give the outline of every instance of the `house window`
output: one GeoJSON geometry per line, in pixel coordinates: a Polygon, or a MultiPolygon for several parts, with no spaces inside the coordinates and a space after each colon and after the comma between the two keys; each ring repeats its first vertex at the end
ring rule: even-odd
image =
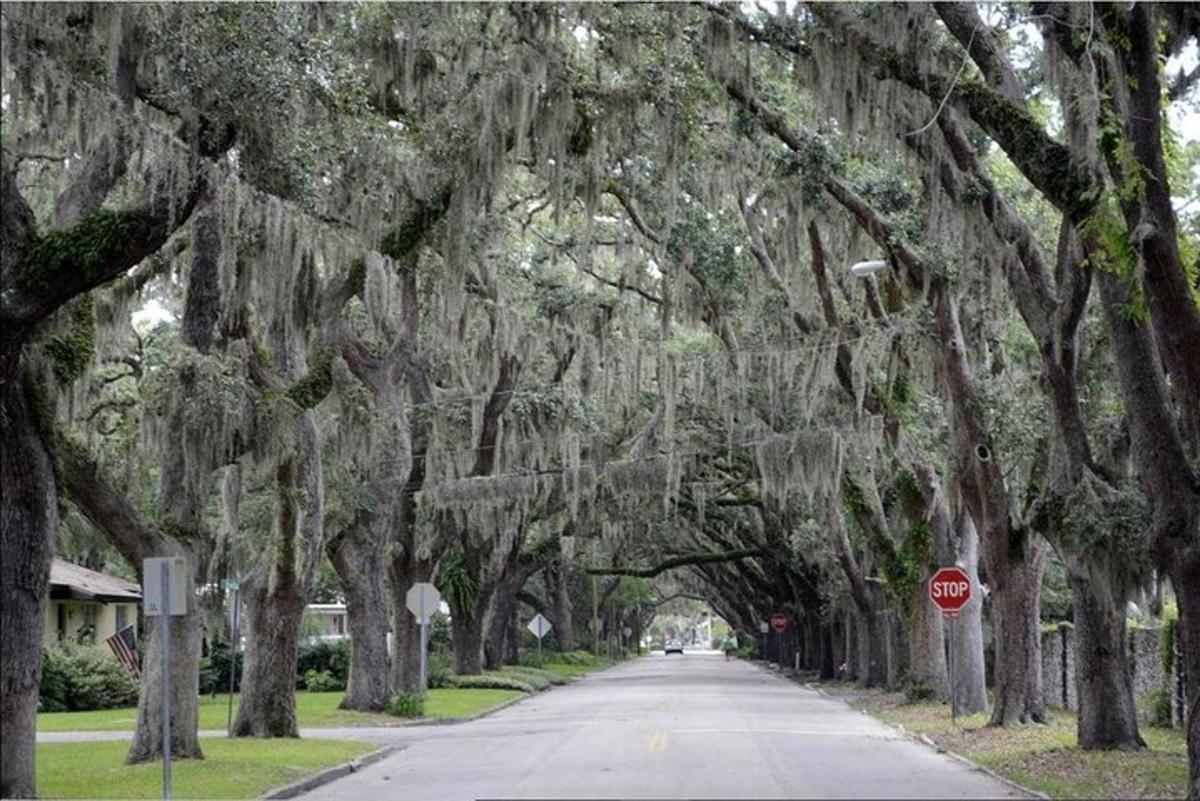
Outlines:
{"type": "Polygon", "coordinates": [[[82,607],[83,615],[83,623],[79,631],[79,638],[80,642],[95,642],[97,611],[97,606],[94,604],[87,604],[82,607]]]}
{"type": "Polygon", "coordinates": [[[127,605],[119,604],[115,606],[116,620],[116,631],[119,632],[123,630],[128,625],[127,618],[127,605]]]}

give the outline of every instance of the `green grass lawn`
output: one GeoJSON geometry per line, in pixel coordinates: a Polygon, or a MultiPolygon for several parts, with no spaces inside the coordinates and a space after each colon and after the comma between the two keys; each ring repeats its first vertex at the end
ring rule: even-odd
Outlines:
{"type": "MultiPolygon", "coordinates": [[[[201,741],[205,760],[179,760],[172,763],[174,797],[180,799],[239,799],[256,798],[268,790],[300,779],[327,767],[350,760],[374,749],[374,744],[310,739],[206,739],[201,741]]],[[[37,775],[39,795],[43,798],[134,799],[161,797],[162,768],[160,761],[131,766],[123,764],[128,742],[38,743],[37,748],[37,775]]]]}
{"type": "Polygon", "coordinates": [[[986,715],[971,715],[951,724],[947,705],[933,702],[905,703],[903,694],[856,690],[836,685],[821,685],[826,691],[847,697],[853,705],[913,733],[924,734],[945,749],[971,759],[1020,784],[1055,798],[1185,798],[1188,773],[1185,736],[1181,730],[1157,728],[1142,723],[1140,731],[1149,748],[1142,751],[1103,751],[1077,749],[1075,713],[1055,708],[1048,709],[1048,723],[988,728],[986,715]]]}
{"type": "MultiPolygon", "coordinates": [[[[399,726],[405,720],[385,714],[342,710],[337,708],[343,696],[341,692],[299,692],[296,697],[298,722],[301,727],[376,726],[399,726]]],[[[425,706],[426,716],[434,718],[459,718],[474,715],[522,695],[520,691],[492,689],[448,689],[430,689],[425,706]]],[[[136,722],[136,708],[125,708],[84,712],[42,713],[38,715],[38,730],[42,732],[71,731],[106,731],[133,730],[136,722]]],[[[227,723],[228,695],[218,695],[215,700],[211,695],[200,698],[199,725],[201,730],[225,730],[227,723]]],[[[235,695],[234,712],[236,716],[237,699],[235,695]]]]}

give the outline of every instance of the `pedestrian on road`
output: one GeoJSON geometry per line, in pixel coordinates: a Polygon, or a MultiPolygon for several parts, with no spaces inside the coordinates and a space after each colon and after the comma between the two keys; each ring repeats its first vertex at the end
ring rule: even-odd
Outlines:
{"type": "Polygon", "coordinates": [[[725,639],[723,648],[726,661],[732,659],[736,652],[737,648],[736,640],[731,636],[725,639]]]}

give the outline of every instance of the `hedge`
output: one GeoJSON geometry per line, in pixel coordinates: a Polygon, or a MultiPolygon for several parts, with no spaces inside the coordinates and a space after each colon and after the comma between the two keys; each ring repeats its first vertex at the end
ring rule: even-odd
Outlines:
{"type": "Polygon", "coordinates": [[[51,712],[96,710],[131,706],[137,703],[139,685],[105,646],[79,646],[61,644],[43,650],[42,674],[39,690],[39,711],[51,712]]]}

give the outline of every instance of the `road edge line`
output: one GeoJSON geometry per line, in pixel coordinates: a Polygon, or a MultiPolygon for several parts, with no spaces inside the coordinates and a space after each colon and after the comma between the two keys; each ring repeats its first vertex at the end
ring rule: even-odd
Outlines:
{"type": "Polygon", "coordinates": [[[290,799],[304,794],[312,790],[358,771],[383,759],[402,747],[397,745],[385,745],[353,760],[326,768],[300,780],[270,790],[258,797],[264,801],[271,799],[290,799]]]}

